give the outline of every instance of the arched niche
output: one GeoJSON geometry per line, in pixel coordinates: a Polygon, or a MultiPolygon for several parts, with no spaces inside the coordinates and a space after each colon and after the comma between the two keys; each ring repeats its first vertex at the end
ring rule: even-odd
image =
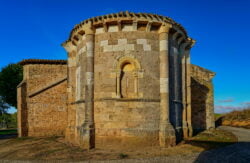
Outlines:
{"type": "Polygon", "coordinates": [[[138,78],[142,78],[143,74],[142,76],[143,70],[142,72],[141,66],[137,59],[132,56],[124,56],[119,58],[118,58],[116,62],[114,64],[114,72],[116,72],[116,76],[115,74],[116,80],[116,98],[138,98],[142,95],[138,93],[139,82],[138,78]]]}

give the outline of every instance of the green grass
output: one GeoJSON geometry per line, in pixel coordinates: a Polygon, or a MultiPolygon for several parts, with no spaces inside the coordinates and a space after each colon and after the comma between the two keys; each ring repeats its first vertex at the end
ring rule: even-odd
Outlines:
{"type": "Polygon", "coordinates": [[[216,120],[225,114],[215,113],[214,112],[215,120],[216,120]]]}
{"type": "Polygon", "coordinates": [[[17,134],[17,130],[15,129],[7,129],[5,130],[0,130],[0,135],[14,134],[17,134]]]}

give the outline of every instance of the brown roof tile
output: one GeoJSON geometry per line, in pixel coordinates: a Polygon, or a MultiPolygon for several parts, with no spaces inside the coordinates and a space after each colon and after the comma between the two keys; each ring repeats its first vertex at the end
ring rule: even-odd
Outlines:
{"type": "Polygon", "coordinates": [[[41,59],[25,59],[26,60],[22,60],[21,62],[18,63],[22,65],[33,64],[67,64],[67,60],[55,60],[41,59]]]}

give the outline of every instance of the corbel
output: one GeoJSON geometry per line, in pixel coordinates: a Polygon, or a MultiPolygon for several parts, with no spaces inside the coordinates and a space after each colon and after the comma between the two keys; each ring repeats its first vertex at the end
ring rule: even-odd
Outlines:
{"type": "Polygon", "coordinates": [[[146,28],[146,32],[150,32],[151,26],[152,25],[152,21],[148,21],[146,28]]]}
{"type": "Polygon", "coordinates": [[[117,23],[118,27],[118,31],[122,31],[122,24],[121,20],[118,20],[117,23]]]}

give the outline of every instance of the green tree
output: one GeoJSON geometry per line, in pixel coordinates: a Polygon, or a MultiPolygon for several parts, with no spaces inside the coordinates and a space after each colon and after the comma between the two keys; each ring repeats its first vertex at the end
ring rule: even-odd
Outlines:
{"type": "Polygon", "coordinates": [[[7,110],[9,107],[3,100],[1,96],[0,97],[0,115],[1,115],[7,112],[7,110]]]}
{"type": "Polygon", "coordinates": [[[0,128],[7,128],[7,123],[8,119],[9,119],[7,114],[7,110],[9,107],[3,100],[1,96],[0,97],[0,128]]]}
{"type": "Polygon", "coordinates": [[[1,96],[4,103],[6,103],[11,106],[16,107],[17,107],[17,86],[22,80],[23,73],[22,66],[19,64],[10,64],[1,69],[0,76],[0,96],[1,96]]]}
{"type": "Polygon", "coordinates": [[[10,122],[8,126],[10,128],[17,128],[17,112],[10,114],[9,118],[10,120],[9,119],[10,122]]]}

